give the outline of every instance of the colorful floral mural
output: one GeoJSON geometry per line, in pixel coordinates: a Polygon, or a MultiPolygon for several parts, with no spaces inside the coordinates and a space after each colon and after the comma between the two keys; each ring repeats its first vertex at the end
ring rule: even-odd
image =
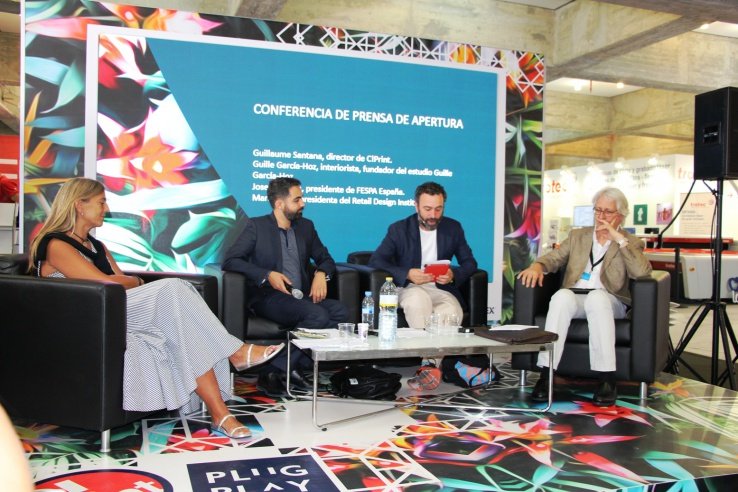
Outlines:
{"type": "Polygon", "coordinates": [[[78,0],[52,0],[26,3],[24,159],[24,240],[27,245],[45,217],[59,185],[71,177],[85,175],[85,160],[96,160],[98,177],[117,198],[114,212],[106,223],[120,240],[108,244],[117,261],[126,268],[168,271],[201,271],[206,264],[219,261],[223,243],[229,242],[245,215],[226,190],[183,118],[177,118],[178,109],[171,98],[166,84],[146,48],[132,38],[128,43],[112,37],[101,43],[97,67],[100,83],[96,89],[100,95],[125,85],[139,104],[121,100],[102,109],[98,115],[98,146],[93,157],[85,154],[85,105],[88,90],[85,81],[88,59],[86,42],[89,26],[99,25],[241,38],[482,65],[503,69],[506,73],[506,158],[503,312],[493,315],[507,321],[512,315],[511,299],[514,274],[527,265],[536,254],[540,233],[540,194],[542,158],[542,105],[544,74],[543,57],[537,54],[415,38],[324,27],[192,13],[78,0]]]}
{"type": "MultiPolygon", "coordinates": [[[[518,490],[562,491],[567,490],[669,490],[673,491],[730,490],[738,467],[738,422],[733,409],[736,392],[664,373],[649,389],[649,398],[645,403],[638,398],[638,384],[621,384],[617,405],[599,408],[590,403],[592,385],[576,380],[560,384],[553,408],[544,415],[527,412],[535,406],[518,386],[515,372],[502,364],[503,378],[490,391],[449,396],[437,402],[448,406],[410,406],[393,426],[369,419],[336,426],[338,433],[331,435],[310,427],[308,413],[300,413],[296,402],[275,400],[261,395],[251,378],[236,377],[235,397],[228,403],[232,412],[253,431],[253,438],[235,441],[210,431],[208,416],[197,413],[184,418],[158,413],[112,432],[112,453],[99,453],[98,433],[24,422],[15,422],[37,481],[77,471],[112,468],[137,469],[158,455],[156,472],[170,479],[182,473],[173,465],[166,465],[168,456],[189,453],[188,463],[196,462],[200,452],[206,462],[233,460],[235,447],[240,458],[272,456],[313,456],[345,490],[415,490],[419,491],[518,490]],[[515,411],[459,409],[475,401],[479,404],[505,404],[515,411]],[[292,446],[278,448],[274,438],[285,425],[290,429],[292,446]],[[304,416],[305,422],[296,422],[297,414],[304,416]]],[[[414,394],[405,399],[416,404],[424,398],[414,394]]],[[[284,443],[284,434],[275,440],[284,443]]]]}

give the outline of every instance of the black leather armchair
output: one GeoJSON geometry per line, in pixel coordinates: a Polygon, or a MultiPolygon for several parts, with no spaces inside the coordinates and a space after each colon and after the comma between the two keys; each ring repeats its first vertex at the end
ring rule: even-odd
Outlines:
{"type": "MultiPolygon", "coordinates": [[[[101,452],[109,451],[110,429],[141,419],[146,413],[124,411],[122,407],[124,352],[126,348],[126,297],[124,288],[120,284],[70,279],[40,278],[27,274],[27,255],[0,255],[0,311],[2,315],[0,353],[0,401],[11,416],[49,424],[68,426],[101,432],[101,452]]],[[[215,313],[217,308],[217,284],[214,278],[195,274],[136,272],[147,282],[174,276],[190,281],[215,313]]]]}
{"type": "MultiPolygon", "coordinates": [[[[652,271],[651,276],[630,280],[632,303],[627,319],[616,320],[616,379],[640,382],[640,398],[647,398],[647,387],[664,367],[669,355],[669,328],[670,274],[664,271],[652,271]]],[[[550,298],[560,287],[562,275],[560,271],[545,275],[542,287],[527,288],[517,278],[514,291],[514,308],[513,323],[544,327],[550,298]]],[[[586,319],[574,319],[569,329],[562,359],[556,371],[564,375],[595,378],[597,374],[590,370],[588,340],[588,324],[586,319]]],[[[521,353],[513,355],[512,364],[513,369],[535,370],[537,354],[521,353]]]]}
{"type": "MultiPolygon", "coordinates": [[[[462,326],[479,326],[487,324],[488,275],[486,271],[478,269],[467,281],[459,286],[461,293],[467,304],[467,308],[464,312],[462,326]]],[[[364,292],[371,291],[374,298],[378,299],[379,291],[389,273],[383,270],[367,266],[373,251],[359,251],[348,254],[347,262],[340,265],[354,268],[360,274],[360,295],[363,299],[364,292]]],[[[398,326],[408,326],[401,308],[398,312],[398,326]]],[[[379,311],[375,311],[375,327],[377,325],[379,311]]]]}
{"type": "MultiPolygon", "coordinates": [[[[210,264],[205,267],[205,273],[216,278],[218,283],[219,307],[218,311],[220,319],[228,331],[239,339],[264,343],[284,341],[285,331],[295,327],[283,327],[270,320],[257,316],[246,307],[247,293],[245,275],[237,272],[222,271],[220,264],[210,264]]],[[[359,296],[359,283],[358,274],[352,269],[338,266],[335,277],[328,282],[328,297],[340,301],[347,307],[349,314],[348,322],[356,323],[360,320],[361,300],[359,296]]]]}

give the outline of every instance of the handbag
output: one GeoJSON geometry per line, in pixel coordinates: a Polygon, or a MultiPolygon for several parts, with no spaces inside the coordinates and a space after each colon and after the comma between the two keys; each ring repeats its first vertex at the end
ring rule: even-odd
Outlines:
{"type": "Polygon", "coordinates": [[[343,398],[349,398],[377,400],[395,400],[397,391],[401,388],[401,375],[396,373],[389,373],[368,365],[354,365],[345,368],[333,374],[330,378],[330,393],[343,398]]]}
{"type": "Polygon", "coordinates": [[[464,388],[468,388],[479,385],[498,381],[501,379],[501,375],[497,368],[492,364],[490,372],[490,360],[488,355],[484,354],[475,354],[477,355],[457,356],[444,356],[441,365],[442,378],[444,382],[451,383],[464,388]]]}

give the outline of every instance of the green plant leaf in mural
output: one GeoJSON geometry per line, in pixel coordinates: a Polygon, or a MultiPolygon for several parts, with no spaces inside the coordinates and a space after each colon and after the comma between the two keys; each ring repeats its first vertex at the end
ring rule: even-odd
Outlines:
{"type": "Polygon", "coordinates": [[[44,136],[43,138],[57,144],[68,147],[84,148],[84,137],[85,131],[84,127],[75,128],[61,131],[44,136]]]}
{"type": "Polygon", "coordinates": [[[60,83],[57,101],[53,107],[44,112],[50,112],[69,103],[84,92],[84,76],[81,71],[78,61],[76,59],[69,67],[60,83]]]}
{"type": "Polygon", "coordinates": [[[224,207],[214,211],[202,214],[190,213],[190,219],[178,229],[172,241],[172,248],[177,254],[188,254],[195,264],[202,265],[216,261],[223,247],[223,240],[234,223],[235,219],[235,214],[233,210],[224,207]]]}
{"type": "Polygon", "coordinates": [[[58,85],[61,83],[67,72],[68,68],[67,66],[54,60],[30,56],[26,56],[25,61],[25,67],[26,75],[34,77],[54,85],[58,85]]]}

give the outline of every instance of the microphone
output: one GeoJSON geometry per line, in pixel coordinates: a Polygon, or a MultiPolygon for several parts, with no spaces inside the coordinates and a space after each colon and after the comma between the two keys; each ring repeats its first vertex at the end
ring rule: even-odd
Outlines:
{"type": "Polygon", "coordinates": [[[302,299],[304,295],[302,291],[300,289],[294,288],[290,285],[289,284],[285,284],[286,289],[291,293],[294,298],[298,299],[302,299]]]}

